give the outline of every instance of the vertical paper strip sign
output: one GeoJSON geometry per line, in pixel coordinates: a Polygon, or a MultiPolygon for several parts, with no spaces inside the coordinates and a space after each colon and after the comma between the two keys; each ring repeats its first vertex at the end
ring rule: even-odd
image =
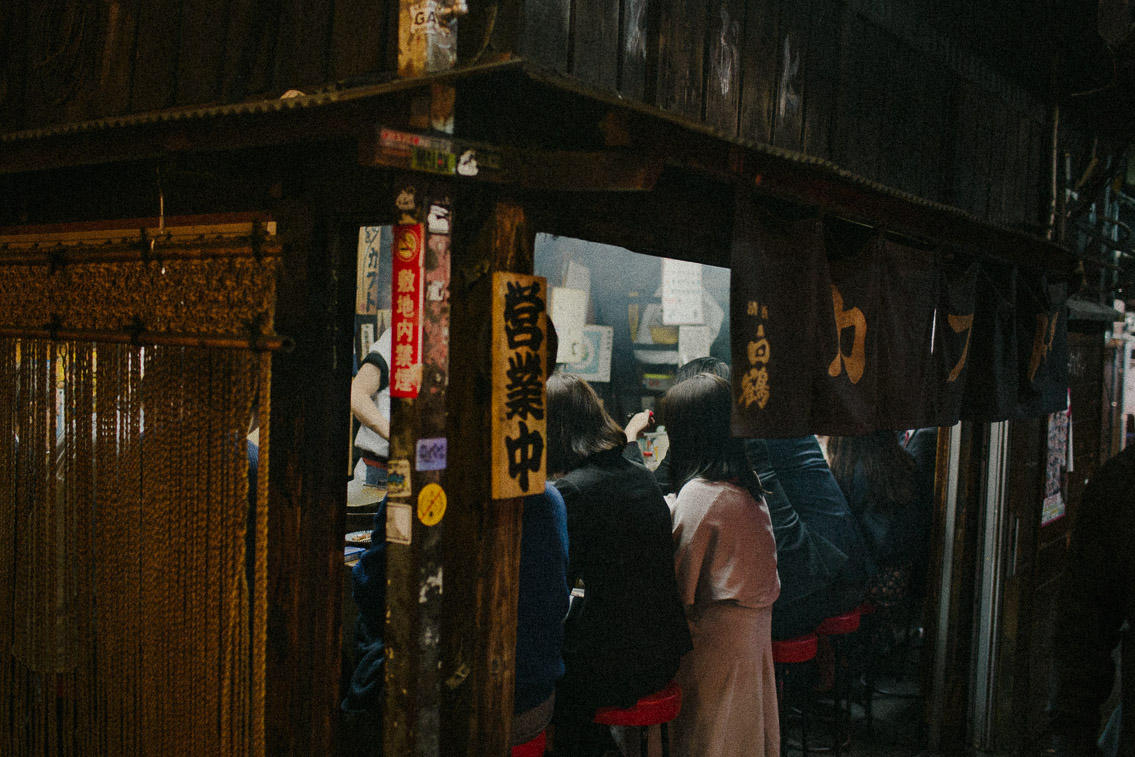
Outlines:
{"type": "Polygon", "coordinates": [[[391,339],[391,366],[390,393],[391,397],[414,398],[418,396],[420,377],[423,294],[423,264],[424,224],[402,224],[394,226],[393,239],[391,339]]]}
{"type": "Polygon", "coordinates": [[[546,414],[546,321],[547,287],[543,277],[510,273],[495,273],[493,277],[492,321],[492,392],[491,396],[492,440],[492,498],[504,499],[542,492],[545,484],[546,414]]]}
{"type": "Polygon", "coordinates": [[[359,228],[359,240],[357,254],[356,300],[355,313],[359,315],[376,315],[378,311],[378,282],[382,226],[364,226],[359,228]]]}
{"type": "Polygon", "coordinates": [[[812,433],[813,396],[816,383],[826,376],[827,365],[831,358],[825,345],[832,341],[831,289],[820,222],[816,219],[784,221],[758,208],[749,196],[738,197],[732,244],[730,318],[733,394],[734,400],[732,430],[736,436],[759,437],[803,436],[812,433]]]}

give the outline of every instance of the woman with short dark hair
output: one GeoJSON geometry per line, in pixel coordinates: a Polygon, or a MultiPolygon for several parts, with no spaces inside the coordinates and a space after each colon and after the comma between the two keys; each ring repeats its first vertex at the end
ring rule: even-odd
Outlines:
{"type": "Polygon", "coordinates": [[[547,422],[547,469],[555,474],[573,470],[592,455],[617,447],[621,449],[626,443],[624,431],[604,410],[594,390],[585,380],[566,374],[556,374],[549,378],[547,385],[549,412],[547,422]]]}
{"type": "Polygon", "coordinates": [[[677,678],[683,692],[683,707],[673,726],[676,755],[703,757],[756,756],[774,757],[779,754],[780,740],[771,640],[772,606],[780,591],[772,524],[764,500],[753,498],[761,489],[747,457],[743,441],[730,436],[731,393],[729,383],[720,376],[704,372],[673,386],[663,398],[662,413],[669,437],[670,472],[677,491],[672,507],[678,586],[693,639],[694,650],[683,659],[677,678]]]}
{"type": "Polygon", "coordinates": [[[565,624],[564,675],[556,688],[555,749],[557,755],[601,754],[612,743],[604,728],[592,724],[595,709],[604,706],[628,707],[645,695],[663,688],[675,675],[681,656],[691,648],[689,633],[678,595],[673,569],[674,553],[668,508],[650,471],[622,456],[626,440],[622,429],[611,419],[586,381],[569,375],[553,375],[547,382],[547,454],[549,472],[558,477],[554,484],[566,503],[569,544],[569,583],[583,582],[584,598],[575,602],[565,624]]]}

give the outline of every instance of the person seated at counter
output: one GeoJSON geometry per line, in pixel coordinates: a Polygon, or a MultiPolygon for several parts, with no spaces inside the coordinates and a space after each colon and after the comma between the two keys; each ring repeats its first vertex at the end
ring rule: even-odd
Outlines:
{"type": "Polygon", "coordinates": [[[385,595],[386,583],[386,541],[385,537],[387,466],[390,430],[390,368],[391,330],[387,329],[371,346],[352,382],[350,399],[351,411],[361,424],[354,440],[356,454],[360,457],[355,479],[366,486],[375,487],[381,494],[373,519],[370,544],[351,571],[352,596],[358,609],[353,643],[355,664],[345,697],[340,706],[344,716],[345,742],[369,742],[374,745],[368,753],[381,755],[383,703],[385,595]]]}
{"type": "MultiPolygon", "coordinates": [[[[753,496],[764,496],[773,526],[776,543],[781,592],[773,607],[772,639],[787,639],[812,631],[823,619],[856,606],[865,594],[866,575],[861,538],[847,508],[846,503],[813,437],[799,439],[776,440],[746,439],[745,448],[762,487],[753,496]],[[823,529],[832,532],[848,548],[860,547],[860,556],[853,560],[823,534],[823,529]],[[775,446],[779,468],[774,466],[770,445],[775,446]]],[[[702,357],[685,363],[676,371],[675,386],[698,373],[711,373],[730,380],[730,365],[714,357],[702,357]]],[[[670,458],[662,459],[654,472],[663,493],[670,493],[670,458]]],[[[644,412],[628,421],[628,435],[646,428],[648,419],[644,412]]],[[[628,445],[627,454],[632,460],[638,446],[628,445]]]]}
{"type": "MultiPolygon", "coordinates": [[[[564,673],[562,650],[564,639],[564,621],[570,607],[571,587],[568,582],[569,550],[566,507],[563,498],[551,483],[547,482],[543,493],[524,497],[518,580],[517,633],[515,652],[514,710],[510,744],[514,746],[530,741],[548,726],[553,716],[556,684],[564,673]]],[[[548,375],[554,373],[558,342],[556,330],[549,319],[546,334],[548,362],[546,368],[548,375]]]]}
{"type": "Polygon", "coordinates": [[[593,389],[584,380],[568,375],[553,375],[547,382],[547,466],[566,505],[569,542],[569,585],[582,581],[585,596],[573,604],[566,623],[563,651],[565,673],[556,688],[554,746],[556,756],[599,755],[615,746],[607,728],[593,724],[595,709],[605,706],[629,707],[642,697],[662,688],[675,677],[681,657],[693,647],[676,582],[670,512],[650,470],[623,457],[626,441],[623,429],[604,411],[593,389]]]}
{"type": "Polygon", "coordinates": [[[566,506],[560,493],[549,482],[543,493],[524,497],[519,568],[515,665],[514,709],[510,744],[514,746],[530,741],[549,725],[554,709],[556,684],[564,672],[562,653],[564,638],[564,620],[569,610],[571,590],[567,580],[569,549],[566,506]]]}
{"type": "Polygon", "coordinates": [[[387,329],[372,345],[352,381],[350,399],[351,411],[360,424],[354,443],[356,453],[362,460],[356,471],[362,473],[365,485],[385,488],[387,481],[387,463],[389,452],[390,420],[390,379],[391,329],[387,329]]]}
{"type": "Polygon", "coordinates": [[[878,571],[860,527],[851,511],[847,501],[834,476],[814,435],[793,438],[762,440],[767,456],[767,468],[774,472],[786,498],[809,531],[826,542],[846,558],[840,565],[829,557],[822,562],[830,576],[827,593],[828,616],[851,610],[864,600],[869,584],[878,571]]]}
{"type": "Polygon", "coordinates": [[[915,459],[902,447],[893,431],[877,431],[863,436],[830,438],[828,448],[832,472],[866,538],[868,549],[879,571],[869,584],[868,597],[877,607],[890,608],[899,605],[909,594],[914,566],[924,555],[929,536],[929,514],[921,511],[916,501],[917,487],[915,459]]]}

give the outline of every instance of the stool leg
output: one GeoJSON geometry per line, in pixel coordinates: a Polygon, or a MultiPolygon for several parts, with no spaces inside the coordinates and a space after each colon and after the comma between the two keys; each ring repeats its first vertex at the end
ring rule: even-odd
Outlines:
{"type": "Polygon", "coordinates": [[[811,697],[811,692],[805,692],[804,700],[801,707],[801,747],[802,757],[807,757],[810,753],[808,742],[808,714],[810,709],[809,704],[811,697]]]}
{"type": "Polygon", "coordinates": [[[662,757],[670,757],[669,741],[668,736],[668,724],[664,722],[660,725],[661,745],[661,751],[662,757]]]}
{"type": "Polygon", "coordinates": [[[648,757],[648,734],[649,730],[647,726],[639,726],[640,742],[640,757],[648,757]]]}
{"type": "MultiPolygon", "coordinates": [[[[791,721],[790,708],[786,699],[786,693],[790,687],[789,677],[799,675],[801,666],[797,664],[784,664],[776,667],[776,688],[778,699],[778,717],[780,725],[780,750],[782,757],[788,754],[787,735],[791,721]]],[[[806,686],[796,685],[805,692],[800,707],[800,739],[802,756],[807,757],[810,753],[808,742],[808,722],[809,704],[811,695],[806,686]]]]}
{"type": "Polygon", "coordinates": [[[834,638],[833,644],[836,660],[835,685],[834,689],[836,696],[836,740],[834,746],[835,757],[841,757],[844,739],[850,733],[850,686],[848,680],[848,669],[847,650],[844,638],[834,638]]]}

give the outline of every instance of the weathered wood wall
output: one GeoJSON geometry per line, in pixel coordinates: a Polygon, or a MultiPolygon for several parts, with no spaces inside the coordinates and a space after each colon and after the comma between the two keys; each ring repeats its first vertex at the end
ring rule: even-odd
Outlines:
{"type": "MultiPolygon", "coordinates": [[[[465,58],[514,52],[597,86],[705,122],[726,134],[826,158],[857,174],[925,198],[955,205],[989,220],[1036,229],[1043,221],[1048,165],[1047,114],[1037,99],[943,35],[958,33],[928,0],[502,0],[491,25],[483,14],[465,20],[465,58]]],[[[236,101],[390,76],[396,64],[397,1],[331,0],[316,2],[253,0],[10,0],[0,5],[0,132],[160,109],[236,101]]],[[[975,18],[958,28],[972,29],[975,18]]]]}
{"type": "Polygon", "coordinates": [[[7,131],[175,107],[239,101],[252,96],[277,96],[292,88],[308,91],[329,83],[349,81],[365,74],[394,70],[397,40],[397,0],[316,0],[46,0],[11,0],[0,4],[0,129],[7,131]]]}
{"type": "Polygon", "coordinates": [[[528,13],[519,42],[521,54],[568,72],[585,81],[708,123],[726,134],[829,159],[852,172],[924,198],[956,205],[987,220],[1037,228],[1043,216],[1048,124],[1046,111],[1035,98],[954,44],[934,36],[925,21],[904,3],[826,0],[631,0],[599,4],[574,0],[540,0],[538,13],[528,13]]]}

